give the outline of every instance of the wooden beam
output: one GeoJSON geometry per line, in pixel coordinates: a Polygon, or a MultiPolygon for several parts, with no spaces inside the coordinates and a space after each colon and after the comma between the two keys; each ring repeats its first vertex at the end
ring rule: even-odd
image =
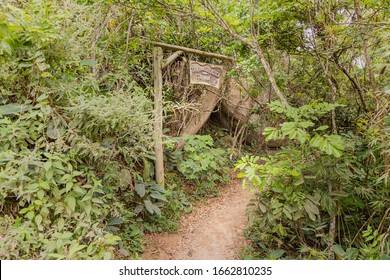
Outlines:
{"type": "Polygon", "coordinates": [[[153,50],[153,68],[154,90],[154,113],[155,123],[154,127],[155,131],[155,158],[156,156],[155,165],[156,181],[160,186],[164,187],[164,174],[163,151],[162,141],[163,131],[163,119],[162,112],[163,114],[162,93],[162,68],[163,52],[160,47],[154,47],[153,50]]]}
{"type": "Polygon", "coordinates": [[[174,53],[166,59],[162,66],[162,69],[166,68],[166,67],[174,61],[185,52],[181,51],[177,51],[174,53]]]}
{"type": "Polygon", "coordinates": [[[194,49],[180,46],[174,45],[158,42],[154,42],[148,41],[155,46],[157,46],[165,49],[169,49],[177,51],[181,51],[185,52],[199,55],[209,57],[225,60],[229,61],[233,61],[235,59],[232,57],[226,56],[224,55],[207,52],[194,49]]]}

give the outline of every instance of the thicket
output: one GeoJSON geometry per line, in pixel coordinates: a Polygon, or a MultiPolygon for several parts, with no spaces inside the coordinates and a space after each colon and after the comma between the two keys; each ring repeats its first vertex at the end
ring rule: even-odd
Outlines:
{"type": "MultiPolygon", "coordinates": [[[[169,160],[166,189],[154,183],[153,123],[151,89],[151,48],[141,40],[145,31],[154,32],[157,25],[152,9],[137,1],[1,1],[0,14],[0,228],[0,257],[6,259],[93,259],[138,258],[143,249],[142,236],[147,231],[177,231],[181,211],[191,210],[184,185],[203,184],[195,197],[216,194],[215,184],[222,181],[222,172],[227,170],[224,151],[215,148],[211,137],[190,138],[183,151],[177,151],[169,160]],[[210,178],[206,176],[208,169],[219,172],[210,178]],[[189,170],[196,167],[198,172],[193,173],[189,170]],[[209,160],[198,160],[199,155],[209,160]]],[[[168,148],[167,157],[172,152],[168,148]]]]}

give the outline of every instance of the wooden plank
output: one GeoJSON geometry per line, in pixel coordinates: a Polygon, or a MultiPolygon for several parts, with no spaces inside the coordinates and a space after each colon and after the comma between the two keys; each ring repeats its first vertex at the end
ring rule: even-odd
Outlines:
{"type": "Polygon", "coordinates": [[[162,69],[164,69],[170,64],[174,61],[185,52],[181,51],[177,51],[174,53],[166,59],[162,66],[162,69]]]}
{"type": "Polygon", "coordinates": [[[163,119],[162,112],[163,114],[162,95],[162,67],[163,53],[161,47],[154,47],[153,50],[153,68],[154,90],[154,99],[155,129],[155,156],[156,158],[155,163],[156,181],[160,186],[164,187],[164,175],[163,152],[162,140],[163,132],[163,119]]]}
{"type": "Polygon", "coordinates": [[[209,57],[225,60],[232,61],[235,59],[232,57],[226,56],[224,55],[207,52],[194,49],[180,46],[174,45],[158,42],[149,42],[154,45],[165,49],[169,49],[177,51],[181,51],[185,52],[199,55],[209,57]]]}

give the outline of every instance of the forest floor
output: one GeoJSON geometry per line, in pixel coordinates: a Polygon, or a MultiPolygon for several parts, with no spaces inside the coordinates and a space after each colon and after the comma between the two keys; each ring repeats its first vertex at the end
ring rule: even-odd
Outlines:
{"type": "Polygon", "coordinates": [[[180,228],[178,232],[173,234],[165,233],[152,234],[145,236],[144,240],[147,248],[141,257],[145,260],[226,260],[237,259],[240,249],[250,242],[244,238],[243,231],[247,221],[246,207],[253,195],[249,191],[242,189],[241,181],[236,179],[227,186],[220,190],[221,195],[217,197],[209,199],[195,208],[193,212],[182,216],[180,228]]]}

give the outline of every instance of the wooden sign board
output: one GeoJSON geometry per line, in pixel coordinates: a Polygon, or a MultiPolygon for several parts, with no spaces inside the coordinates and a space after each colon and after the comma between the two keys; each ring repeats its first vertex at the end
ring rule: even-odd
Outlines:
{"type": "Polygon", "coordinates": [[[199,84],[208,85],[219,89],[222,83],[224,75],[224,69],[222,66],[204,63],[194,61],[190,61],[190,84],[199,84]]]}

